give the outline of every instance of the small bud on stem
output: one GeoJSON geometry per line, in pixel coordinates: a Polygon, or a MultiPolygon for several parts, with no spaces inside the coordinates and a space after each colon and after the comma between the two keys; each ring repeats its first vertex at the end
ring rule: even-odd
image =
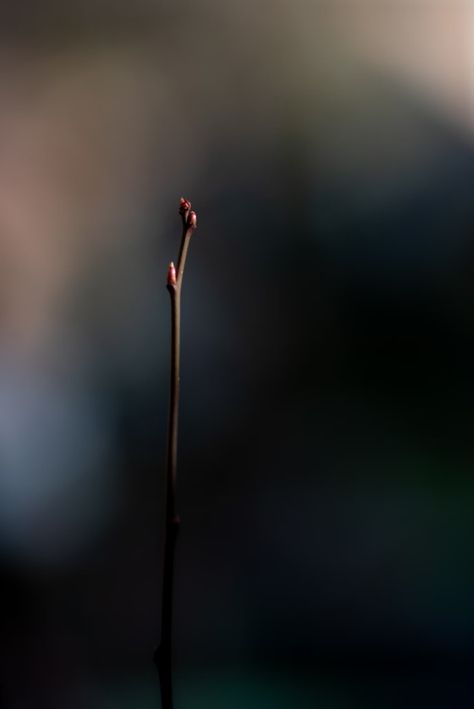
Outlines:
{"type": "Polygon", "coordinates": [[[176,271],[175,266],[173,262],[172,261],[169,265],[167,279],[167,285],[172,286],[176,286],[177,281],[176,276],[176,271]]]}
{"type": "Polygon", "coordinates": [[[181,197],[180,201],[179,214],[183,214],[191,209],[191,202],[183,197],[181,197]]]}
{"type": "Polygon", "coordinates": [[[187,227],[192,229],[196,229],[197,227],[197,215],[195,211],[190,211],[188,215],[187,222],[187,227]]]}

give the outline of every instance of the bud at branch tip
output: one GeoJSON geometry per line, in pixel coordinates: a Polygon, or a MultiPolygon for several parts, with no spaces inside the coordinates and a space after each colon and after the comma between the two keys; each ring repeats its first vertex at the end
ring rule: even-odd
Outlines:
{"type": "Polygon", "coordinates": [[[180,200],[179,210],[179,214],[184,215],[191,210],[191,202],[183,197],[181,197],[180,200]]]}

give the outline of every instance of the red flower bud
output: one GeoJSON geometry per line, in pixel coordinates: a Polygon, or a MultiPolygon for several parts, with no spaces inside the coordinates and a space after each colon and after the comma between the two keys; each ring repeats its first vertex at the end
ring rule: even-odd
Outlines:
{"type": "Polygon", "coordinates": [[[176,270],[173,262],[171,262],[168,269],[167,281],[167,285],[172,286],[176,286],[177,281],[176,278],[176,270]]]}
{"type": "Polygon", "coordinates": [[[187,227],[192,229],[196,229],[197,227],[197,215],[195,211],[190,211],[187,220],[187,227]]]}
{"type": "Polygon", "coordinates": [[[180,202],[179,210],[179,214],[183,215],[191,209],[191,202],[183,197],[181,197],[180,202]]]}

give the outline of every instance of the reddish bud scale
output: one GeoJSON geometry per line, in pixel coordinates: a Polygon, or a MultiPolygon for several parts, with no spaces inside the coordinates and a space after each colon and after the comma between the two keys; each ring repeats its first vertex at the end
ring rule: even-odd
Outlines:
{"type": "Polygon", "coordinates": [[[190,209],[191,211],[191,206],[192,206],[190,201],[182,197],[181,197],[180,201],[179,212],[182,215],[186,214],[190,209]]]}
{"type": "Polygon", "coordinates": [[[189,228],[196,229],[197,227],[197,215],[195,211],[190,211],[187,220],[187,227],[189,228]]]}
{"type": "Polygon", "coordinates": [[[177,282],[176,277],[176,270],[173,262],[171,262],[168,269],[167,281],[167,285],[171,286],[175,286],[177,282]]]}

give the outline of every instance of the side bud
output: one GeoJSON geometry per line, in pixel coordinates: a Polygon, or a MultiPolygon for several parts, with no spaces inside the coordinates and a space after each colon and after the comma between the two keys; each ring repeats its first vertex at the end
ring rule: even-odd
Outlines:
{"type": "Polygon", "coordinates": [[[197,228],[197,215],[195,211],[190,211],[188,215],[187,222],[186,226],[190,229],[194,229],[193,230],[197,228]]]}
{"type": "Polygon", "coordinates": [[[177,282],[176,275],[176,271],[175,266],[173,262],[171,262],[168,269],[167,281],[167,285],[170,286],[176,286],[177,282]]]}

